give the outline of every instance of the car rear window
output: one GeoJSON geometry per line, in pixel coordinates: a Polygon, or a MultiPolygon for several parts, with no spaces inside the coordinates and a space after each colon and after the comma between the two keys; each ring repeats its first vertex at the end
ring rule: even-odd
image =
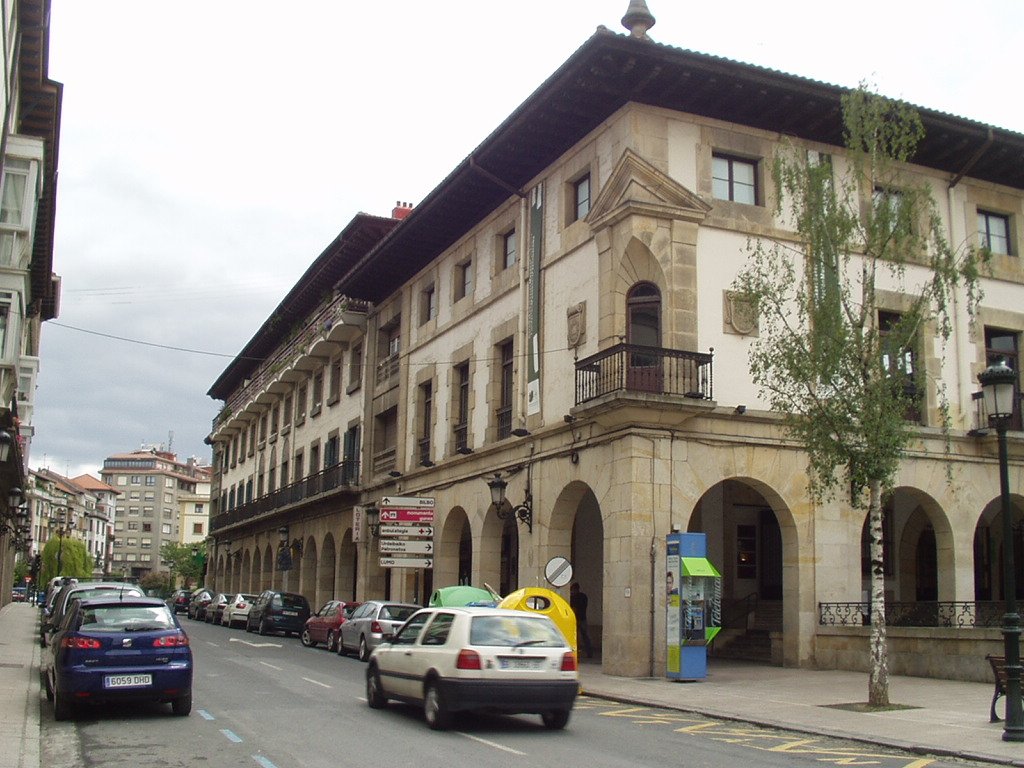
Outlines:
{"type": "Polygon", "coordinates": [[[397,621],[405,621],[414,613],[418,610],[417,606],[386,605],[381,608],[380,617],[381,619],[397,621]]]}
{"type": "Polygon", "coordinates": [[[272,603],[274,607],[295,610],[307,609],[308,605],[306,598],[300,595],[290,594],[278,594],[274,596],[272,603]]]}
{"type": "Polygon", "coordinates": [[[122,605],[87,607],[83,609],[80,630],[88,632],[134,632],[176,629],[174,621],[167,606],[142,606],[126,604],[122,605]]]}
{"type": "Polygon", "coordinates": [[[472,617],[470,629],[470,644],[481,646],[519,646],[562,647],[566,645],[566,641],[551,621],[545,617],[524,615],[525,616],[482,616],[472,617]]]}

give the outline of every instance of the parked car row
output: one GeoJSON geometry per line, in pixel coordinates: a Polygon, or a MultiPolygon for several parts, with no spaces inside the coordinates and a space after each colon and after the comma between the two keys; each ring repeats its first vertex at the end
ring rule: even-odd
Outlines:
{"type": "MultiPolygon", "coordinates": [[[[577,659],[573,648],[549,616],[529,611],[483,607],[422,607],[416,604],[381,600],[358,602],[330,600],[311,616],[307,599],[296,593],[267,590],[256,597],[245,620],[246,630],[267,634],[299,635],[304,647],[322,645],[342,655],[354,653],[366,663],[366,697],[370,708],[380,709],[393,700],[422,707],[427,725],[434,730],[448,727],[454,714],[464,711],[538,714],[548,729],[563,729],[567,724],[579,689],[577,659]]],[[[222,595],[211,595],[198,619],[215,615],[222,595]]],[[[225,601],[221,616],[222,624],[232,602],[225,601]]]]}

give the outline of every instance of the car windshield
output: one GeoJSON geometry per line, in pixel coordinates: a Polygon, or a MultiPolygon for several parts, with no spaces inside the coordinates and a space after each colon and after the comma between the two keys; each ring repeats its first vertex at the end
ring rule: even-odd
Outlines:
{"type": "Polygon", "coordinates": [[[386,605],[381,608],[380,617],[381,619],[397,621],[406,621],[414,612],[418,610],[418,606],[386,605]]]}
{"type": "Polygon", "coordinates": [[[552,622],[545,617],[517,616],[501,616],[478,616],[472,618],[470,630],[470,644],[480,646],[526,646],[563,647],[567,643],[552,622]]]}
{"type": "Polygon", "coordinates": [[[164,606],[112,605],[106,606],[86,607],[83,611],[80,630],[84,632],[135,632],[177,629],[168,609],[164,606]]]}

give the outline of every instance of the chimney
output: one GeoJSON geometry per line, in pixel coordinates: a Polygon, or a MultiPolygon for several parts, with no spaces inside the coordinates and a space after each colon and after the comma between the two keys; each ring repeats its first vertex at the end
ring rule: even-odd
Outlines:
{"type": "Polygon", "coordinates": [[[393,209],[392,214],[392,218],[402,220],[407,217],[413,208],[412,204],[407,202],[397,201],[393,209]]]}

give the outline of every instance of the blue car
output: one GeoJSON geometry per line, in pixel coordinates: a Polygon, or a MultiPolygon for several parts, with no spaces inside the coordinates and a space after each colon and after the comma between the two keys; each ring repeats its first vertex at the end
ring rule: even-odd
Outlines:
{"type": "Polygon", "coordinates": [[[167,603],[157,598],[104,596],[92,599],[72,601],[46,650],[44,662],[46,697],[53,702],[55,720],[67,720],[80,705],[143,701],[171,703],[174,715],[188,716],[192,706],[193,659],[188,637],[167,603]]]}

